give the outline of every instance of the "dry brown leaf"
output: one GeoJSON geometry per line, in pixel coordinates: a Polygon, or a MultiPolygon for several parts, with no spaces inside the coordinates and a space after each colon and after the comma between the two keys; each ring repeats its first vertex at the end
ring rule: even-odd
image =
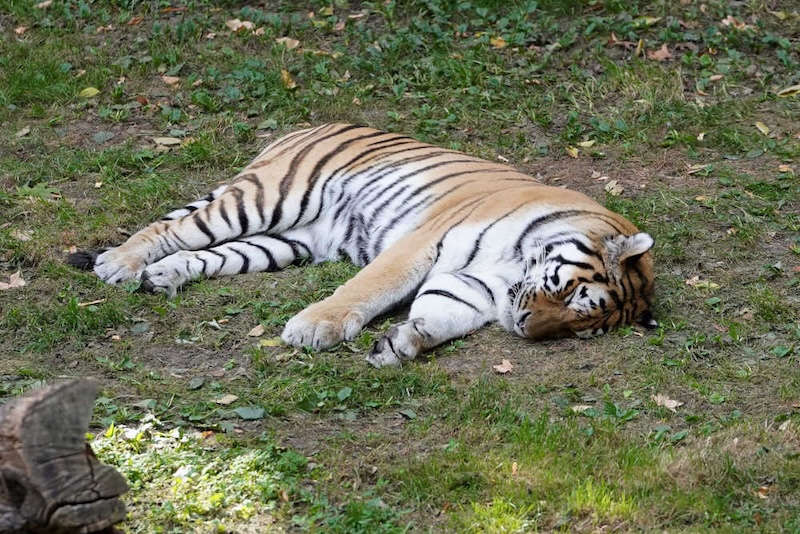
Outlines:
{"type": "Polygon", "coordinates": [[[14,31],[16,35],[23,35],[28,29],[28,27],[24,26],[19,26],[15,28],[14,31]]]}
{"type": "Polygon", "coordinates": [[[709,81],[714,82],[720,80],[725,76],[721,74],[716,74],[709,77],[709,81]]]}
{"type": "Polygon", "coordinates": [[[99,304],[107,301],[106,300],[105,298],[100,298],[102,299],[99,299],[87,302],[82,302],[78,303],[79,308],[80,307],[87,307],[93,305],[99,304]]]}
{"type": "Polygon", "coordinates": [[[707,289],[714,290],[720,287],[717,283],[707,280],[701,280],[698,274],[686,280],[685,279],[685,284],[691,287],[695,287],[699,289],[707,289]]]}
{"type": "Polygon", "coordinates": [[[778,166],[778,171],[782,173],[787,173],[794,174],[794,170],[791,166],[784,164],[782,164],[778,166]]]}
{"type": "Polygon", "coordinates": [[[264,35],[265,31],[264,27],[258,27],[253,33],[253,35],[258,36],[264,35]]]}
{"type": "Polygon", "coordinates": [[[288,50],[292,50],[296,48],[300,45],[300,41],[289,37],[282,37],[274,39],[277,44],[283,44],[288,50]]]}
{"type": "Polygon", "coordinates": [[[26,284],[25,280],[21,277],[21,273],[18,269],[18,271],[10,275],[8,283],[0,282],[0,291],[4,291],[6,290],[13,289],[25,286],[26,284]]]}
{"type": "Polygon", "coordinates": [[[221,397],[214,400],[215,403],[223,405],[227,405],[231,404],[236,401],[239,397],[235,395],[231,394],[226,394],[221,397]]]}
{"type": "Polygon", "coordinates": [[[173,87],[178,86],[176,85],[180,83],[180,77],[170,76],[166,75],[162,75],[164,76],[161,76],[161,80],[168,85],[169,85],[173,87]]]}
{"type": "Polygon", "coordinates": [[[607,182],[604,188],[606,192],[607,192],[613,196],[617,196],[621,195],[624,191],[624,187],[618,182],[619,181],[615,179],[607,182]]]}
{"type": "Polygon", "coordinates": [[[296,89],[297,85],[295,81],[289,72],[285,69],[281,69],[281,78],[285,87],[290,90],[296,89]]]}
{"type": "Polygon", "coordinates": [[[572,146],[568,146],[565,150],[569,156],[573,158],[577,158],[578,156],[578,150],[577,148],[572,146]]]}
{"type": "Polygon", "coordinates": [[[96,188],[98,189],[102,187],[103,183],[102,181],[96,181],[94,184],[94,188],[96,188]]]}
{"type": "Polygon", "coordinates": [[[753,28],[753,26],[747,24],[729,15],[721,21],[722,25],[728,27],[732,27],[738,30],[744,30],[753,28]]]}
{"type": "Polygon", "coordinates": [[[31,128],[29,126],[25,126],[20,130],[15,133],[16,138],[21,138],[26,136],[31,132],[31,128]]]}
{"type": "Polygon", "coordinates": [[[762,134],[766,136],[770,134],[770,129],[767,125],[760,121],[755,121],[754,125],[762,134]]]}
{"type": "Polygon", "coordinates": [[[516,476],[518,472],[518,465],[516,461],[514,462],[512,462],[511,471],[512,476],[516,476]]]}
{"type": "Polygon", "coordinates": [[[127,25],[132,26],[138,25],[139,24],[144,20],[142,16],[135,16],[130,19],[127,23],[127,25]]]}
{"type": "Polygon", "coordinates": [[[10,232],[12,237],[19,241],[26,242],[31,240],[32,236],[30,232],[23,231],[15,229],[10,232]]]}
{"type": "Polygon", "coordinates": [[[153,140],[156,144],[164,146],[173,146],[180,145],[182,141],[178,138],[172,137],[154,137],[153,140]]]}
{"type": "Polygon", "coordinates": [[[513,367],[510,361],[504,358],[501,363],[492,367],[497,373],[502,374],[506,374],[510,372],[513,368],[513,367]]]}
{"type": "Polygon", "coordinates": [[[264,339],[259,342],[259,347],[276,347],[282,345],[282,341],[280,337],[272,337],[274,338],[264,339]]]}
{"type": "Polygon", "coordinates": [[[48,7],[52,4],[53,0],[46,0],[36,4],[35,7],[39,9],[44,9],[48,7]]]}
{"type": "Polygon", "coordinates": [[[230,30],[234,32],[238,32],[244,30],[251,30],[255,27],[253,23],[249,21],[243,21],[237,18],[235,19],[226,20],[225,24],[230,30]]]}
{"type": "Polygon", "coordinates": [[[366,16],[366,13],[360,12],[361,13],[356,13],[348,15],[348,19],[353,20],[357,20],[362,18],[366,16]]]}
{"type": "Polygon", "coordinates": [[[489,43],[490,41],[491,46],[497,49],[501,49],[506,47],[507,46],[507,42],[501,37],[494,37],[490,39],[489,43]]]}
{"type": "Polygon", "coordinates": [[[687,171],[688,176],[689,175],[694,174],[699,172],[707,170],[710,166],[711,165],[705,164],[696,164],[690,166],[687,171]]]}
{"type": "Polygon", "coordinates": [[[250,330],[247,335],[251,337],[258,337],[264,334],[265,330],[264,326],[260,324],[250,330]]]}
{"type": "Polygon", "coordinates": [[[697,140],[699,141],[703,141],[706,134],[706,132],[700,132],[697,136],[697,140]]]}
{"type": "Polygon", "coordinates": [[[655,51],[648,52],[647,55],[648,58],[655,61],[662,62],[672,58],[673,57],[668,48],[666,42],[662,47],[655,51]]]}
{"type": "Polygon", "coordinates": [[[800,94],[800,84],[787,87],[777,92],[777,96],[782,98],[793,96],[800,94]]]}
{"type": "Polygon", "coordinates": [[[335,24],[333,28],[335,32],[340,32],[344,30],[346,26],[346,20],[342,20],[335,24]]]}
{"type": "Polygon", "coordinates": [[[583,413],[593,407],[589,405],[574,405],[570,407],[571,411],[575,413],[583,413]]]}
{"type": "Polygon", "coordinates": [[[674,413],[676,409],[684,404],[683,402],[671,399],[667,396],[662,394],[655,395],[651,395],[651,399],[659,406],[665,407],[674,413]]]}

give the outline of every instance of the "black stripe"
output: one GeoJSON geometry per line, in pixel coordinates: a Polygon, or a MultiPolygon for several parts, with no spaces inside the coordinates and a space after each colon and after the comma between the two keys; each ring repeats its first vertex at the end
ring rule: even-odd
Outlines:
{"type": "Polygon", "coordinates": [[[268,261],[268,266],[266,270],[269,272],[278,271],[278,266],[272,253],[265,247],[247,240],[243,240],[242,242],[260,250],[264,254],[268,261]]]}
{"type": "MultiPolygon", "coordinates": [[[[310,174],[310,177],[300,204],[300,209],[297,217],[292,225],[292,227],[297,225],[304,214],[310,200],[310,197],[316,184],[319,179],[322,168],[334,157],[351,145],[361,140],[379,136],[387,135],[387,133],[382,131],[379,131],[349,139],[341,143],[330,152],[321,158],[315,165],[310,174]]],[[[324,200],[321,196],[320,203],[324,200]]]]}
{"type": "Polygon", "coordinates": [[[426,295],[434,295],[444,297],[460,303],[472,309],[477,312],[479,312],[479,310],[476,306],[469,302],[459,297],[448,291],[439,289],[429,289],[417,295],[416,300],[426,295]]]}
{"type": "Polygon", "coordinates": [[[194,216],[193,215],[193,220],[200,231],[204,233],[210,240],[209,244],[213,244],[216,240],[216,238],[207,225],[200,217],[200,212],[196,212],[194,216]]]}
{"type": "Polygon", "coordinates": [[[297,258],[301,258],[302,256],[299,251],[297,247],[299,246],[305,248],[307,257],[312,257],[313,255],[309,247],[304,243],[298,240],[286,238],[278,234],[271,234],[266,236],[270,238],[284,243],[290,247],[297,258]]]}
{"type": "Polygon", "coordinates": [[[201,272],[205,275],[207,276],[206,267],[207,267],[207,263],[205,259],[198,257],[197,259],[202,262],[202,267],[201,272]]]}
{"type": "Polygon", "coordinates": [[[241,257],[242,261],[242,265],[239,271],[239,274],[243,274],[248,272],[250,263],[250,259],[247,255],[235,248],[234,248],[229,244],[227,249],[241,257]]]}
{"type": "Polygon", "coordinates": [[[220,215],[225,223],[227,224],[229,228],[232,228],[231,222],[228,214],[227,211],[224,201],[219,203],[219,209],[220,215]]]}
{"type": "Polygon", "coordinates": [[[256,208],[260,221],[260,225],[263,226],[265,217],[264,208],[264,201],[265,193],[263,184],[256,174],[250,173],[240,177],[241,180],[249,182],[255,186],[257,190],[255,199],[256,203],[256,208]]]}
{"type": "Polygon", "coordinates": [[[236,200],[237,213],[240,230],[239,235],[247,235],[249,228],[249,220],[246,211],[245,204],[243,201],[243,192],[239,187],[232,186],[230,189],[236,200]]]}
{"type": "Polygon", "coordinates": [[[226,255],[212,249],[205,249],[204,252],[207,252],[213,255],[220,257],[222,260],[217,272],[221,271],[225,264],[227,260],[227,256],[226,255]]]}
{"type": "Polygon", "coordinates": [[[468,257],[464,264],[459,269],[464,269],[473,261],[477,254],[482,240],[485,235],[492,227],[518,210],[527,204],[527,200],[506,213],[488,225],[480,232],[468,257]]]}
{"type": "Polygon", "coordinates": [[[288,171],[282,179],[279,186],[279,195],[274,207],[271,220],[267,230],[274,228],[282,218],[282,207],[296,176],[299,166],[308,154],[321,142],[359,127],[355,125],[347,125],[334,132],[326,135],[318,139],[313,143],[305,147],[296,154],[290,163],[288,171]]]}
{"type": "Polygon", "coordinates": [[[480,279],[472,275],[465,273],[457,273],[457,277],[467,278],[473,281],[479,285],[487,294],[492,302],[495,303],[495,299],[494,295],[492,291],[487,284],[480,279]]]}

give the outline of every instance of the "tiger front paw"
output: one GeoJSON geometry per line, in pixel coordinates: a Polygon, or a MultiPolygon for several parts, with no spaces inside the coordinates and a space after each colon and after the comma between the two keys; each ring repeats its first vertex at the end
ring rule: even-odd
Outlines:
{"type": "Polygon", "coordinates": [[[119,247],[109,250],[97,256],[93,270],[97,276],[105,282],[111,284],[118,284],[130,280],[139,278],[145,266],[144,262],[138,257],[134,255],[120,251],[119,247]]]}
{"type": "Polygon", "coordinates": [[[281,336],[285,343],[298,347],[311,347],[316,350],[327,349],[344,340],[351,340],[360,332],[366,322],[364,316],[360,311],[347,307],[334,307],[328,306],[323,302],[310,306],[293,317],[288,321],[281,336]]]}
{"type": "Polygon", "coordinates": [[[376,368],[400,365],[404,361],[414,359],[424,348],[425,334],[422,329],[423,319],[419,318],[404,322],[389,329],[375,344],[371,352],[365,360],[376,368]]]}

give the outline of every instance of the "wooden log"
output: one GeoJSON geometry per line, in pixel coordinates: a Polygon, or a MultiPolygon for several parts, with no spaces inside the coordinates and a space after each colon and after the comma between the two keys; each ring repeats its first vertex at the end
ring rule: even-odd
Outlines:
{"type": "Polygon", "coordinates": [[[56,384],[40,389],[0,407],[0,533],[92,533],[108,529],[125,518],[126,509],[118,497],[128,490],[127,483],[117,471],[97,460],[85,437],[90,422],[97,385],[89,380],[75,380],[56,384]]]}

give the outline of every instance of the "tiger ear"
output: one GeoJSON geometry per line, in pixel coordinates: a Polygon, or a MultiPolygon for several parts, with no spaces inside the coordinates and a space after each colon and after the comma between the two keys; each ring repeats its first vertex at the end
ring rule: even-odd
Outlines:
{"type": "Polygon", "coordinates": [[[635,261],[654,246],[654,240],[650,235],[643,232],[629,236],[619,235],[606,240],[606,245],[609,263],[613,265],[621,265],[625,263],[635,261]]]}

